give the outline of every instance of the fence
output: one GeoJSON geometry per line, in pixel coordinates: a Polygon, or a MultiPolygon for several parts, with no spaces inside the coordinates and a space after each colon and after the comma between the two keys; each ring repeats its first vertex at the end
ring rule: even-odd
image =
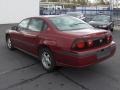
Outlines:
{"type": "Polygon", "coordinates": [[[82,12],[84,14],[88,21],[96,15],[101,14],[101,13],[104,14],[110,15],[112,20],[114,21],[115,29],[119,29],[120,27],[120,8],[113,8],[112,10],[108,8],[98,9],[100,8],[93,9],[83,8],[85,9],[81,9],[75,10],[78,12],[82,12]]]}
{"type": "Polygon", "coordinates": [[[81,7],[74,9],[69,9],[71,8],[67,9],[69,8],[61,10],[59,9],[55,10],[51,10],[50,8],[50,10],[46,10],[45,8],[45,10],[41,10],[40,13],[40,15],[50,15],[57,14],[55,15],[63,14],[64,12],[64,14],[68,12],[82,12],[85,16],[87,18],[87,22],[88,21],[94,17],[96,15],[101,14],[105,14],[110,15],[115,24],[116,27],[120,26],[120,8],[113,8],[112,10],[108,7],[81,7]]]}

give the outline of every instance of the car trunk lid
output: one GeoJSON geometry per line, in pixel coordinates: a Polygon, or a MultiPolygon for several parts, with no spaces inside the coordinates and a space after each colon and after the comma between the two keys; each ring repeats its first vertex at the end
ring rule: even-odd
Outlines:
{"type": "Polygon", "coordinates": [[[68,31],[66,32],[65,30],[65,33],[75,36],[76,36],[76,40],[77,39],[81,38],[79,39],[85,39],[85,43],[86,43],[90,42],[87,40],[92,40],[93,42],[93,46],[91,47],[86,47],[85,50],[88,49],[98,48],[105,45],[109,44],[111,41],[108,40],[109,36],[111,36],[111,33],[108,31],[104,30],[100,29],[102,30],[98,29],[84,29],[80,30],[68,31]]]}
{"type": "Polygon", "coordinates": [[[74,30],[68,31],[64,31],[64,33],[72,35],[78,37],[98,37],[104,35],[108,33],[108,31],[100,29],[96,29],[92,28],[93,29],[88,29],[74,30]]]}

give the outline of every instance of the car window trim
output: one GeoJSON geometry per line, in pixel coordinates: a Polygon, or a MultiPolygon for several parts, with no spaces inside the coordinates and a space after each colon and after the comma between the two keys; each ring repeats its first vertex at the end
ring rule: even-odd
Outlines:
{"type": "MultiPolygon", "coordinates": [[[[17,26],[18,28],[22,28],[22,32],[24,30],[28,30],[28,25],[30,24],[31,20],[31,18],[26,18],[27,19],[23,19],[17,26]],[[22,27],[19,27],[19,24],[25,20],[27,20],[28,19],[29,21],[26,28],[22,27]]],[[[21,30],[20,29],[20,31],[21,31],[21,30]]]]}
{"type": "Polygon", "coordinates": [[[44,31],[48,29],[48,24],[44,21],[46,20],[43,20],[43,24],[41,32],[42,31],[44,31]],[[47,26],[47,28],[43,28],[45,27],[46,24],[47,26]]]}
{"type": "Polygon", "coordinates": [[[31,18],[29,23],[27,27],[28,30],[34,32],[41,32],[46,30],[45,28],[44,30],[45,23],[47,26],[48,29],[48,24],[45,22],[46,21],[40,18],[31,18]],[[37,19],[42,20],[42,26],[40,31],[34,31],[30,29],[29,28],[30,22],[31,24],[32,19],[37,19]]]}

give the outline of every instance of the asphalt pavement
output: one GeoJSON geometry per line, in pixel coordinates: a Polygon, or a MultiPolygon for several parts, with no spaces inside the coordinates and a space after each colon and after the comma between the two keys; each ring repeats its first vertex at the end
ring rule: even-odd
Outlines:
{"type": "Polygon", "coordinates": [[[113,32],[114,41],[116,42],[117,46],[117,50],[114,56],[111,58],[101,63],[91,67],[82,69],[70,68],[61,68],[61,69],[51,73],[48,73],[42,68],[41,63],[31,56],[28,55],[18,50],[10,51],[6,46],[5,37],[5,33],[6,29],[10,28],[13,25],[0,25],[0,90],[120,90],[120,31],[117,31],[117,30],[113,32]]]}

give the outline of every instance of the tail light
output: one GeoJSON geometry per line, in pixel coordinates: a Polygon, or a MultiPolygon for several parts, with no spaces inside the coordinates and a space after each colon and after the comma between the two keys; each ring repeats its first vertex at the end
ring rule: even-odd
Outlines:
{"type": "Polygon", "coordinates": [[[109,44],[112,40],[112,35],[108,35],[110,36],[107,36],[107,41],[109,44]]]}
{"type": "Polygon", "coordinates": [[[84,39],[78,39],[74,41],[72,47],[72,49],[77,49],[75,50],[84,49],[86,46],[86,44],[84,39]]]}
{"type": "Polygon", "coordinates": [[[73,43],[72,45],[72,49],[77,50],[85,50],[99,47],[105,45],[106,45],[112,42],[112,35],[106,35],[105,37],[93,38],[87,38],[83,39],[85,38],[80,39],[76,39],[73,43]]]}
{"type": "Polygon", "coordinates": [[[78,39],[74,41],[72,47],[72,49],[79,50],[84,50],[92,47],[93,45],[93,40],[91,39],[78,39]]]}
{"type": "Polygon", "coordinates": [[[93,40],[92,39],[88,39],[87,43],[88,45],[88,47],[92,47],[93,45],[93,40]]]}
{"type": "Polygon", "coordinates": [[[84,48],[85,46],[85,41],[84,40],[80,40],[77,44],[76,42],[76,47],[80,49],[84,48]]]}

